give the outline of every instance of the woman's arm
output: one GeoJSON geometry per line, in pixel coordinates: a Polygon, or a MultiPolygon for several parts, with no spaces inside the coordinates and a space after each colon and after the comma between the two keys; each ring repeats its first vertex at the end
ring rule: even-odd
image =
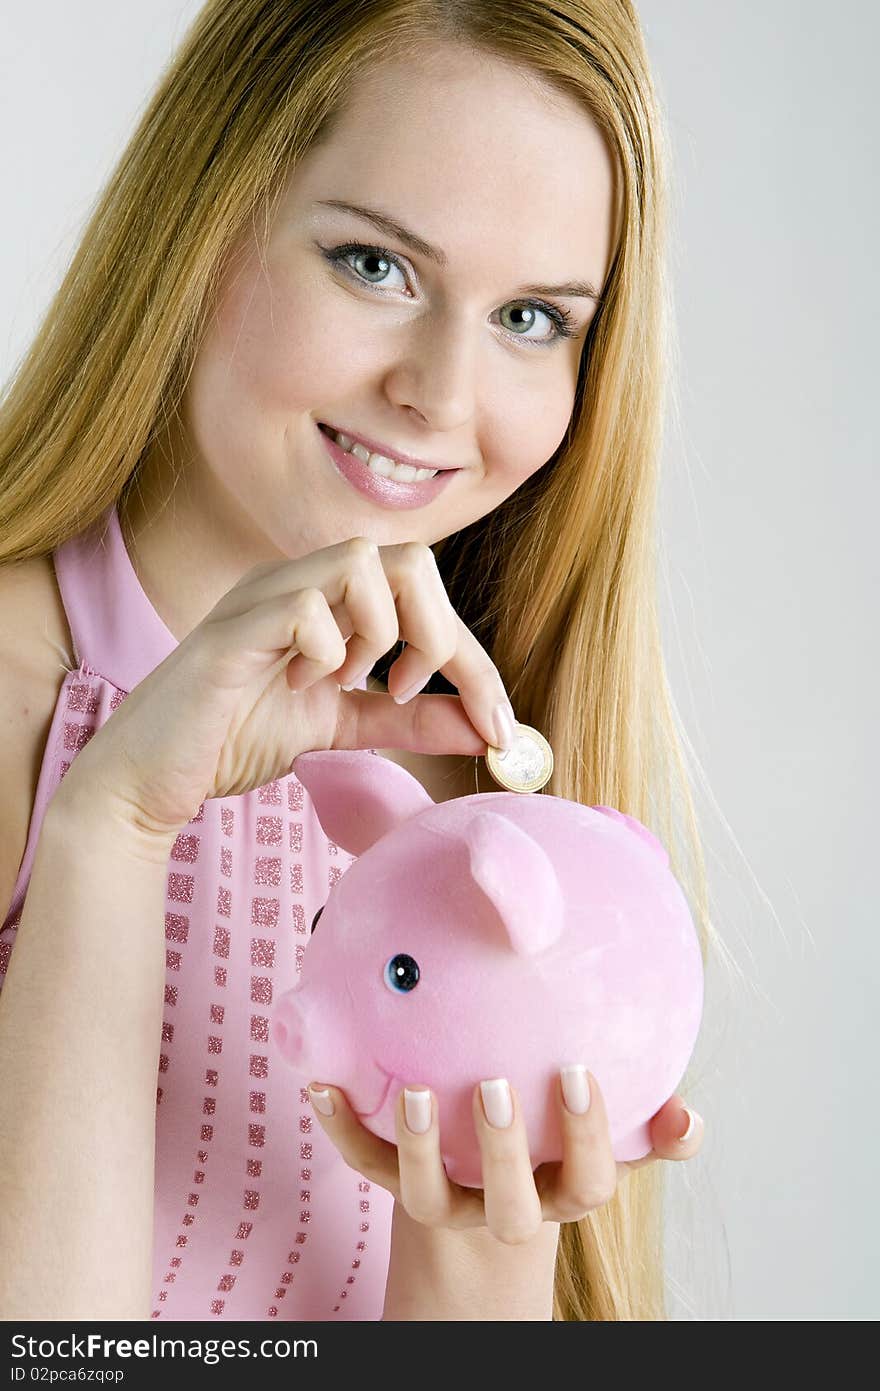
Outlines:
{"type": "Polygon", "coordinates": [[[560,1224],[546,1221],[533,1239],[518,1245],[500,1243],[486,1227],[457,1230],[427,1227],[412,1220],[397,1201],[393,1210],[391,1253],[383,1314],[384,1321],[435,1320],[458,1321],[552,1321],[553,1289],[560,1224]]]}
{"type": "Polygon", "coordinates": [[[167,868],[158,852],[96,806],[72,806],[62,783],[43,820],[24,908],[0,1001],[0,1320],[149,1319],[152,1267],[156,1085],[164,994],[165,943],[162,929],[167,868]]]}

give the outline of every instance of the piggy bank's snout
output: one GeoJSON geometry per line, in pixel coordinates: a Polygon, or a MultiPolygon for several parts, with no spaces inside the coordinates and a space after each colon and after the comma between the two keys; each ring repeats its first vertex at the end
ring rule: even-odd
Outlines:
{"type": "Polygon", "coordinates": [[[355,1064],[353,1020],[332,1009],[324,996],[317,991],[303,990],[298,986],[278,1000],[270,1025],[270,1037],[281,1056],[301,1077],[309,1072],[312,1076],[331,1075],[342,1081],[355,1064]]]}
{"type": "Polygon", "coordinates": [[[273,1032],[276,1043],[284,1056],[289,1062],[294,1064],[301,1060],[304,1050],[304,1031],[301,1013],[296,1004],[291,1000],[286,1000],[280,1006],[273,1023],[273,1032]]]}

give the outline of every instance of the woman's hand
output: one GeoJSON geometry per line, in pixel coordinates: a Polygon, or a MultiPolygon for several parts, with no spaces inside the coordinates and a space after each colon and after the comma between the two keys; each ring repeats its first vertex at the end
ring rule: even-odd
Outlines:
{"type": "Polygon", "coordinates": [[[383,546],[357,536],[293,560],[258,565],[239,580],[157,668],[138,684],[80,751],[56,795],[62,800],[92,805],[96,796],[164,852],[206,799],[243,794],[289,772],[297,754],[314,749],[398,748],[433,754],[486,754],[487,744],[503,742],[493,714],[508,697],[491,658],[452,608],[430,547],[416,541],[383,546]],[[403,636],[407,645],[389,671],[389,694],[344,689],[355,684],[403,636]],[[439,670],[461,694],[425,695],[409,704],[399,703],[420,688],[439,670]]]}
{"type": "MultiPolygon", "coordinates": [[[[485,1226],[502,1243],[517,1244],[533,1239],[543,1222],[573,1222],[610,1200],[629,1171],[658,1159],[688,1159],[700,1151],[704,1130],[702,1118],[686,1108],[680,1096],[674,1093],[649,1122],[652,1150],[641,1159],[617,1162],[613,1155],[605,1105],[597,1080],[588,1072],[590,1103],[581,1114],[568,1110],[560,1077],[555,1082],[555,1102],[559,1109],[563,1139],[563,1159],[532,1169],[526,1133],[515,1090],[510,1088],[512,1119],[507,1126],[490,1124],[482,1091],[486,1090],[489,1115],[500,1121],[508,1114],[503,1087],[496,1082],[474,1087],[472,1103],[473,1120],[481,1152],[484,1189],[460,1186],[447,1177],[439,1147],[438,1102],[427,1088],[402,1089],[396,1107],[397,1146],[377,1136],[361,1124],[341,1090],[315,1082],[308,1088],[322,1126],[349,1166],[393,1194],[412,1219],[427,1226],[459,1229],[485,1226]],[[427,1129],[418,1134],[409,1128],[405,1109],[408,1089],[413,1120],[429,1121],[427,1129]]],[[[576,1103],[577,1086],[568,1092],[576,1103]]]]}

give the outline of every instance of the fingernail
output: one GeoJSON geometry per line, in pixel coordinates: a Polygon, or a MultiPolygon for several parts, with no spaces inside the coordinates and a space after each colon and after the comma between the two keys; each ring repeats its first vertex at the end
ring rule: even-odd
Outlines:
{"type": "Polygon", "coordinates": [[[341,689],[348,692],[355,688],[369,673],[372,669],[372,663],[369,666],[361,671],[351,678],[348,684],[341,685],[341,689]]]}
{"type": "Polygon", "coordinates": [[[308,1091],[313,1105],[320,1113],[326,1116],[332,1116],[335,1111],[334,1104],[328,1089],[319,1089],[309,1086],[308,1091]]]}
{"type": "Polygon", "coordinates": [[[565,1104],[569,1112],[576,1114],[583,1114],[588,1110],[590,1103],[590,1090],[586,1066],[577,1064],[563,1066],[560,1071],[562,1088],[565,1104]]]}
{"type": "Polygon", "coordinates": [[[399,704],[405,703],[421,690],[424,685],[427,684],[429,677],[423,677],[401,693],[393,697],[394,701],[399,704]]]}
{"type": "Polygon", "coordinates": [[[404,1088],[404,1106],[406,1123],[409,1130],[417,1134],[423,1134],[429,1130],[431,1122],[431,1093],[427,1090],[414,1091],[404,1088]]]}
{"type": "Polygon", "coordinates": [[[481,1082],[480,1087],[485,1115],[489,1124],[496,1128],[506,1128],[511,1124],[513,1117],[513,1108],[509,1085],[506,1079],[499,1078],[481,1082]]]}
{"type": "Polygon", "coordinates": [[[697,1113],[686,1106],[683,1108],[688,1120],[687,1128],[683,1134],[678,1137],[680,1143],[687,1141],[691,1136],[697,1121],[702,1118],[697,1113]]]}
{"type": "Polygon", "coordinates": [[[513,711],[509,701],[505,700],[495,706],[493,713],[493,724],[496,735],[496,746],[508,750],[512,747],[515,740],[515,721],[513,711]]]}

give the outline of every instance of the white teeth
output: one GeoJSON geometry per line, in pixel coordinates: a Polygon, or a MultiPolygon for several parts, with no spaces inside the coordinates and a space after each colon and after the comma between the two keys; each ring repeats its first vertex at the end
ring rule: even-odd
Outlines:
{"type": "Polygon", "coordinates": [[[376,474],[403,482],[422,481],[434,477],[439,470],[422,469],[407,465],[399,464],[380,454],[372,454],[364,446],[341,433],[331,432],[332,436],[342,449],[352,454],[364,463],[376,474]]]}

